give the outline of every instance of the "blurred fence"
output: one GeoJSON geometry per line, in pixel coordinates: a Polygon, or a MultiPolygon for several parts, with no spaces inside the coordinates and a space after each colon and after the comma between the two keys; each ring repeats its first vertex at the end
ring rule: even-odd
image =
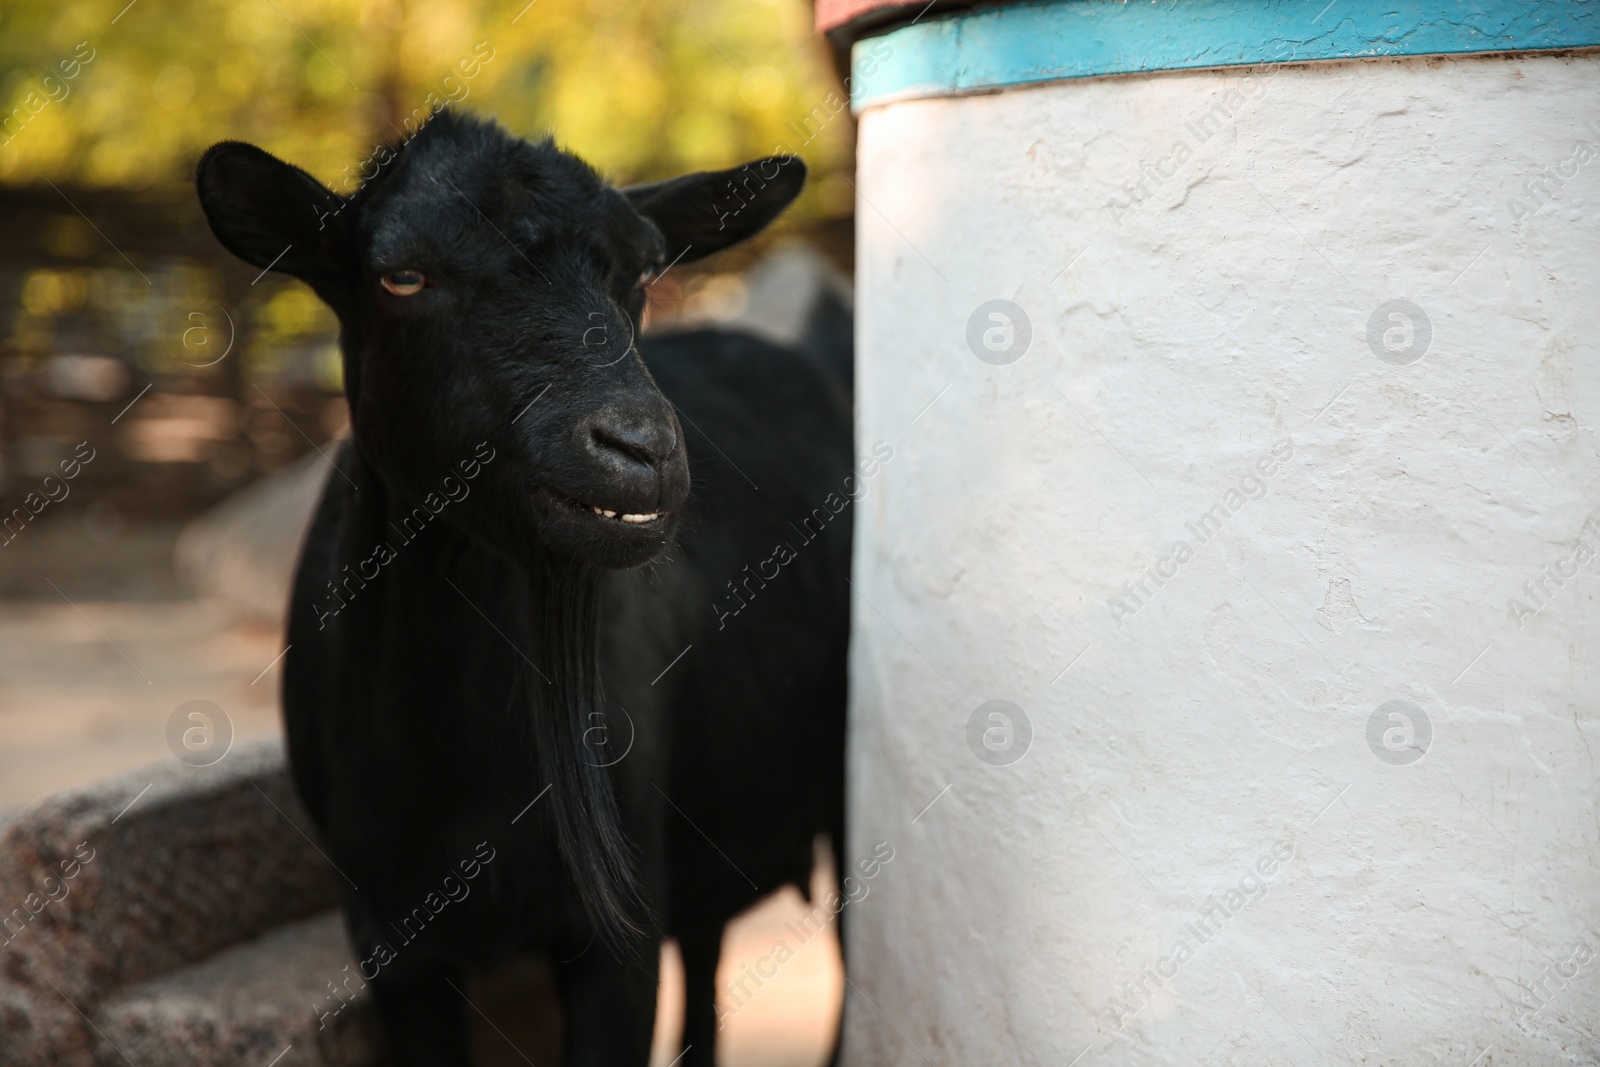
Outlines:
{"type": "Polygon", "coordinates": [[[134,516],[190,514],[256,475],[279,468],[341,430],[345,417],[333,319],[305,288],[276,276],[262,277],[226,256],[210,235],[191,196],[45,186],[0,188],[0,232],[9,235],[0,258],[0,507],[0,543],[8,543],[49,508],[77,510],[90,502],[134,516]],[[62,464],[92,454],[69,478],[62,464]]]}

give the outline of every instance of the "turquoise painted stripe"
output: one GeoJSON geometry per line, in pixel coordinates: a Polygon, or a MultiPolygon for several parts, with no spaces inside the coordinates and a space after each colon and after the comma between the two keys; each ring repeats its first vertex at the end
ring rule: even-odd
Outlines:
{"type": "Polygon", "coordinates": [[[1333,59],[1566,49],[1600,46],[1600,3],[1595,0],[1332,0],[1126,0],[1041,0],[921,22],[858,42],[853,46],[851,89],[854,110],[898,99],[946,95],[1049,81],[1114,74],[1333,59]]]}

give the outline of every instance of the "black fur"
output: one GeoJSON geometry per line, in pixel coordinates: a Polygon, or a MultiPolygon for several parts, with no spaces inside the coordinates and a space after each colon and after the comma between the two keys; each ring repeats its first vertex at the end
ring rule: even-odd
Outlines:
{"type": "Polygon", "coordinates": [[[220,143],[202,157],[196,184],[217,238],[243,260],[301,277],[338,313],[354,436],[341,450],[303,551],[289,617],[284,711],[294,780],[343,877],[348,928],[401,1064],[466,1063],[464,975],[525,952],[549,953],[563,1000],[567,1064],[646,1063],[656,1003],[656,937],[679,936],[689,971],[688,1065],[712,1063],[716,955],[725,921],[783,883],[807,884],[816,834],[843,841],[843,747],[852,453],[849,427],[848,318],[827,304],[800,352],[713,330],[636,342],[646,273],[705,255],[760,230],[794,198],[805,178],[799,160],[784,158],[622,191],[549,142],[527,143],[486,122],[444,112],[382,164],[379,174],[347,201],[251,145],[220,143]],[[662,517],[636,526],[593,514],[594,506],[662,517]],[[428,287],[401,297],[384,287],[416,270],[428,287]]]}

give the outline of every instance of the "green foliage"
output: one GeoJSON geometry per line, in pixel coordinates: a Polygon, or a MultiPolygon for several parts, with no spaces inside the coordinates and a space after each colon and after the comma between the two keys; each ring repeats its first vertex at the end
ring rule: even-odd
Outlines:
{"type": "Polygon", "coordinates": [[[225,137],[254,141],[343,190],[376,144],[404,134],[407,116],[425,116],[433,101],[455,100],[526,135],[548,130],[617,181],[645,180],[693,169],[725,166],[779,149],[800,153],[819,175],[799,209],[802,217],[846,213],[841,176],[848,171],[851,130],[822,46],[812,34],[809,5],[800,0],[538,0],[447,0],[134,0],[13,0],[0,9],[0,184],[49,180],[137,188],[186,182],[199,152],[225,137]]]}

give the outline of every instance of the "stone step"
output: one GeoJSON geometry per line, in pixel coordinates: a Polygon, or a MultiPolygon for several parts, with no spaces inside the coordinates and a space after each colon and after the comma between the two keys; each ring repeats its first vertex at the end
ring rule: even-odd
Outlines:
{"type": "MultiPolygon", "coordinates": [[[[0,1064],[4,1067],[189,1067],[194,1064],[251,1067],[380,1067],[386,1059],[374,1009],[334,906],[333,875],[288,779],[280,740],[239,744],[216,765],[197,769],[174,760],[50,796],[0,827],[0,1064]]],[[[560,1022],[549,965],[540,960],[517,960],[491,974],[474,976],[464,987],[475,1062],[484,1067],[553,1062],[559,1057],[560,1022]]]]}
{"type": "MultiPolygon", "coordinates": [[[[359,980],[356,957],[346,942],[340,914],[331,912],[281,927],[253,941],[229,948],[206,960],[112,995],[95,1014],[94,1023],[105,1043],[97,1058],[108,1067],[130,1061],[143,1067],[382,1067],[387,1062],[384,1040],[369,989],[359,980]]],[[[464,989],[470,1000],[467,1017],[475,1064],[481,1067],[521,1067],[528,1063],[555,1063],[559,1058],[560,1021],[550,969],[544,961],[521,958],[492,973],[472,976],[464,989]]]]}
{"type": "Polygon", "coordinates": [[[283,926],[330,910],[335,904],[331,870],[307,834],[315,831],[289,785],[280,741],[239,745],[212,767],[193,767],[172,759],[111,779],[52,795],[9,821],[0,833],[0,1060],[10,1067],[89,1067],[109,1052],[89,1021],[120,991],[182,970],[283,926]]]}
{"type": "Polygon", "coordinates": [[[94,1023],[109,1046],[140,1067],[175,1067],[197,1063],[223,1067],[372,1067],[379,1044],[370,993],[355,975],[356,959],[347,944],[339,914],[331,912],[277,928],[257,939],[227,949],[203,961],[122,990],[106,999],[94,1014],[94,1023]],[[348,979],[350,985],[339,990],[349,1000],[337,999],[331,989],[348,979]]]}

